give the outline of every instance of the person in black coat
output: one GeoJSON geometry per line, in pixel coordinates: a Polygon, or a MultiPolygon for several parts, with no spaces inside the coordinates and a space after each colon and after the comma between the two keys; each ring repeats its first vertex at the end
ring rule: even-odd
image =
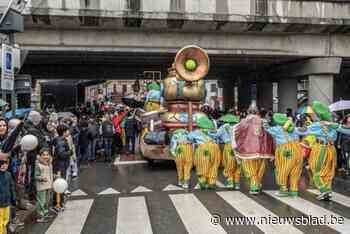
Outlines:
{"type": "Polygon", "coordinates": [[[88,123],[87,121],[83,119],[80,123],[79,143],[79,163],[81,163],[81,162],[89,159],[89,138],[88,123]]]}
{"type": "Polygon", "coordinates": [[[47,148],[49,147],[47,141],[48,140],[44,137],[47,135],[43,129],[42,127],[41,120],[42,122],[42,117],[40,113],[36,111],[31,111],[28,116],[26,121],[24,122],[23,131],[23,135],[27,135],[30,134],[35,136],[38,140],[38,145],[34,150],[27,152],[26,158],[27,157],[26,163],[27,171],[26,179],[27,177],[27,191],[29,195],[30,200],[35,200],[36,198],[36,191],[34,179],[34,173],[35,163],[40,150],[44,147],[47,148]]]}
{"type": "MultiPolygon", "coordinates": [[[[66,178],[66,172],[70,162],[70,158],[73,153],[70,149],[68,143],[66,139],[67,135],[69,135],[69,128],[65,125],[58,125],[57,128],[57,132],[58,136],[53,140],[53,169],[54,175],[58,176],[62,178],[66,178]]],[[[58,212],[62,211],[64,208],[64,200],[62,196],[59,203],[57,200],[57,194],[55,194],[54,199],[55,211],[58,212]]]]}

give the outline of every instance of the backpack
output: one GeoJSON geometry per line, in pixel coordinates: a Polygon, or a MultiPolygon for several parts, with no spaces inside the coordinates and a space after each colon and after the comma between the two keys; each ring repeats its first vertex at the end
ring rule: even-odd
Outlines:
{"type": "Polygon", "coordinates": [[[113,137],[114,135],[114,125],[110,122],[104,122],[106,123],[102,123],[102,136],[105,137],[113,137]]]}

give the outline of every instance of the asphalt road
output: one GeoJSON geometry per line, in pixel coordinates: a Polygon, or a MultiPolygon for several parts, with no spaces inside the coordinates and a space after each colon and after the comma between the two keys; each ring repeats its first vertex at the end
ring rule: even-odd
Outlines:
{"type": "Polygon", "coordinates": [[[196,181],[194,170],[192,174],[191,188],[186,191],[176,186],[176,174],[174,162],[162,162],[152,166],[142,162],[135,164],[121,164],[112,166],[102,163],[98,163],[83,169],[78,179],[72,182],[70,189],[73,192],[68,201],[64,212],[49,222],[44,224],[27,223],[21,233],[36,234],[44,233],[53,234],[120,234],[157,233],[161,234],[184,233],[298,233],[350,233],[350,193],[345,185],[341,183],[334,185],[334,197],[332,202],[317,201],[313,192],[308,190],[308,178],[304,175],[300,182],[301,194],[299,198],[278,198],[273,193],[277,188],[274,181],[271,164],[265,176],[263,186],[264,192],[257,196],[249,195],[246,183],[242,177],[242,187],[240,191],[227,190],[222,185],[224,181],[220,170],[220,176],[217,190],[203,191],[195,189],[196,181]]]}

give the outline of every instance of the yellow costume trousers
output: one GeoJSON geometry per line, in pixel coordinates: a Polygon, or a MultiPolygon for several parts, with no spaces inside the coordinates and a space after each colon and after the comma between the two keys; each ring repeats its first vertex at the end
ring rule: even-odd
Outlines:
{"type": "Polygon", "coordinates": [[[197,174],[200,182],[206,182],[210,185],[215,185],[216,183],[217,178],[218,174],[218,169],[220,165],[221,159],[221,154],[220,150],[219,145],[211,142],[206,142],[208,143],[198,145],[195,151],[195,159],[194,161],[196,169],[197,174]]]}
{"type": "Polygon", "coordinates": [[[278,145],[275,152],[275,174],[277,183],[280,187],[280,190],[284,191],[288,191],[288,180],[289,178],[290,190],[292,192],[298,192],[298,182],[302,172],[303,164],[303,150],[298,142],[291,142],[284,144],[278,145]]]}
{"type": "Polygon", "coordinates": [[[193,149],[191,144],[179,144],[177,147],[177,151],[180,152],[176,155],[175,159],[178,177],[179,182],[180,181],[189,181],[190,179],[191,174],[191,170],[193,166],[193,149]]]}
{"type": "Polygon", "coordinates": [[[125,129],[123,128],[121,128],[121,138],[123,146],[127,145],[126,144],[126,138],[125,129]]]}
{"type": "Polygon", "coordinates": [[[244,159],[246,160],[242,160],[242,165],[245,176],[249,181],[250,183],[250,189],[253,190],[258,190],[261,188],[262,180],[265,171],[266,165],[266,159],[244,159]]]}
{"type": "Polygon", "coordinates": [[[9,221],[10,215],[10,207],[6,207],[4,208],[0,208],[0,234],[6,234],[7,232],[7,225],[9,221]]]}
{"type": "Polygon", "coordinates": [[[144,106],[144,110],[147,112],[155,111],[160,109],[160,103],[158,102],[153,102],[150,101],[146,102],[144,106]]]}
{"type": "Polygon", "coordinates": [[[317,188],[322,192],[331,191],[332,181],[335,175],[336,161],[336,150],[334,145],[323,145],[316,142],[312,147],[311,152],[309,158],[309,165],[313,175],[313,181],[317,188]]]}
{"type": "Polygon", "coordinates": [[[228,181],[235,183],[239,183],[240,181],[241,167],[234,156],[234,152],[233,152],[231,144],[225,144],[223,149],[223,153],[222,162],[224,169],[223,173],[225,177],[227,180],[228,181]]]}

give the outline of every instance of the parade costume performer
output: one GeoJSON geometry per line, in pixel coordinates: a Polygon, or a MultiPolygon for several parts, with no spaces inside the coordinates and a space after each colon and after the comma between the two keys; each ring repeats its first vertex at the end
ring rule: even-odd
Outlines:
{"type": "Polygon", "coordinates": [[[147,92],[144,108],[146,112],[155,111],[160,109],[161,101],[161,88],[160,84],[154,81],[150,83],[147,86],[148,94],[147,92]]]}
{"type": "Polygon", "coordinates": [[[303,164],[303,150],[299,142],[299,135],[296,133],[294,125],[288,118],[286,114],[276,113],[273,116],[273,121],[276,126],[272,127],[268,127],[264,129],[274,138],[276,144],[275,157],[275,175],[277,183],[279,186],[279,190],[277,195],[282,197],[290,195],[294,197],[298,196],[298,182],[302,172],[303,164]],[[289,187],[288,184],[288,179],[289,181],[289,187]]]}
{"type": "Polygon", "coordinates": [[[273,138],[263,129],[262,124],[262,119],[258,115],[258,110],[256,105],[252,104],[248,110],[248,116],[239,123],[235,127],[234,131],[232,135],[232,147],[237,150],[236,156],[242,160],[242,166],[244,173],[245,177],[248,179],[250,187],[250,194],[257,194],[260,192],[262,185],[262,179],[265,171],[266,165],[266,159],[274,159],[274,147],[273,138]]]}
{"type": "Polygon", "coordinates": [[[194,165],[195,165],[200,187],[201,189],[210,188],[210,189],[215,188],[218,173],[218,169],[220,165],[221,160],[221,156],[219,147],[215,140],[216,134],[211,132],[215,129],[215,127],[212,121],[206,117],[201,117],[196,120],[197,127],[200,128],[193,131],[194,132],[189,133],[188,138],[189,141],[195,144],[194,165]]]}
{"type": "Polygon", "coordinates": [[[235,124],[239,123],[240,118],[231,114],[226,114],[218,120],[224,123],[218,130],[217,135],[220,143],[224,144],[222,152],[222,162],[224,169],[223,174],[226,179],[225,186],[228,188],[233,188],[239,191],[240,187],[241,166],[236,157],[232,148],[231,138],[232,134],[232,130],[235,124]]]}
{"type": "Polygon", "coordinates": [[[319,189],[320,193],[317,197],[318,200],[329,200],[331,196],[331,191],[332,181],[335,175],[336,163],[336,149],[334,143],[337,138],[337,131],[346,134],[350,134],[350,133],[347,129],[343,128],[337,124],[324,124],[328,121],[332,121],[332,115],[328,107],[322,103],[315,101],[311,104],[313,109],[320,121],[315,122],[308,127],[307,130],[298,134],[309,135],[315,135],[317,139],[316,143],[312,145],[309,160],[309,165],[312,172],[312,176],[315,186],[319,189]]]}
{"type": "Polygon", "coordinates": [[[178,129],[173,132],[170,144],[170,149],[171,155],[175,157],[175,161],[177,170],[178,180],[178,186],[180,186],[186,189],[189,188],[189,183],[191,174],[191,170],[193,166],[193,148],[187,138],[188,136],[188,131],[184,129],[178,129]]]}

